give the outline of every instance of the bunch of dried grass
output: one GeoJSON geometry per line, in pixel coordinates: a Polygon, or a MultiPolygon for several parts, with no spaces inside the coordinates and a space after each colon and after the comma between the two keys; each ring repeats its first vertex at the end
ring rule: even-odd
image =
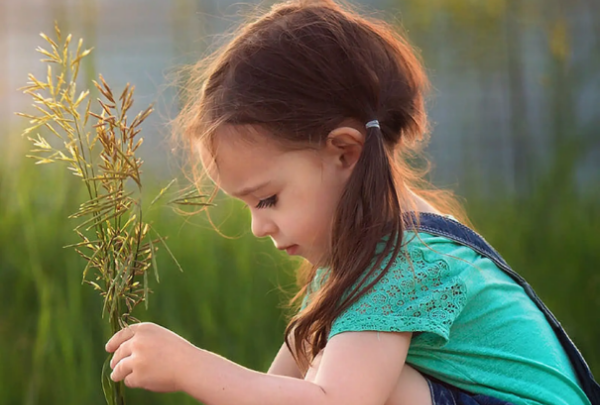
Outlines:
{"type": "MultiPolygon", "coordinates": [[[[147,309],[149,292],[148,279],[151,269],[157,282],[159,278],[155,255],[157,244],[162,244],[181,271],[181,267],[158,232],[150,224],[143,221],[141,198],[142,185],[140,176],[142,160],[134,155],[144,140],[139,136],[140,126],[153,110],[151,106],[141,112],[129,123],[127,115],[133,103],[134,87],[128,84],[117,99],[100,74],[99,82],[92,82],[104,98],[97,100],[101,109],[99,114],[92,112],[88,88],[77,94],[76,87],[81,62],[93,49],[82,50],[83,40],[80,39],[75,52],[70,49],[72,36],[68,35],[63,42],[59,28],[55,25],[56,41],[44,34],[40,34],[50,46],[51,52],[38,46],[37,51],[47,57],[41,61],[47,64],[47,77],[45,83],[30,73],[28,85],[20,89],[33,98],[33,107],[38,111],[37,115],[16,113],[30,120],[31,126],[23,132],[33,144],[30,157],[36,159],[37,164],[65,162],[74,175],[82,179],[89,197],[70,218],[84,219],[74,229],[81,239],[79,243],[67,246],[75,249],[87,262],[83,272],[83,282],[92,285],[104,299],[102,318],[107,312],[113,334],[130,323],[139,321],[131,315],[134,308],[143,300],[147,309]],[[95,125],[87,124],[91,117],[96,120],[95,125]],[[57,74],[52,70],[55,65],[58,69],[57,74]],[[156,237],[149,236],[152,231],[156,237]]],[[[102,385],[108,404],[124,404],[123,383],[115,383],[110,379],[109,356],[102,369],[102,385]]],[[[191,191],[169,201],[173,204],[203,206],[203,196],[191,191]]],[[[173,180],[151,201],[151,206],[174,184],[173,180]]]]}

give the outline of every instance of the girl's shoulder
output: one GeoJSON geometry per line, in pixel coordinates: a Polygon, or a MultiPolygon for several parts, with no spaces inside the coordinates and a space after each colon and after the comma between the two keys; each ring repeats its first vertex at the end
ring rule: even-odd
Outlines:
{"type": "MultiPolygon", "coordinates": [[[[466,269],[473,266],[475,262],[481,258],[479,254],[472,249],[449,238],[420,231],[406,230],[404,233],[399,255],[394,260],[390,267],[401,270],[427,269],[425,270],[430,271],[443,267],[445,271],[457,275],[466,269]]],[[[387,258],[382,264],[382,269],[389,261],[387,258]]]]}
{"type": "Polygon", "coordinates": [[[399,255],[394,258],[388,256],[375,268],[371,267],[347,293],[358,292],[360,297],[333,322],[329,338],[341,332],[368,330],[406,332],[425,332],[431,334],[437,345],[443,345],[448,341],[450,328],[465,306],[468,299],[468,276],[464,273],[472,259],[462,246],[449,239],[422,232],[407,232],[403,236],[403,240],[399,255]]]}
{"type": "MultiPolygon", "coordinates": [[[[364,285],[374,278],[378,277],[383,270],[387,271],[388,275],[380,280],[380,284],[395,284],[409,277],[421,282],[459,277],[470,277],[464,272],[469,269],[476,269],[481,258],[477,252],[446,237],[435,235],[425,232],[418,232],[406,230],[403,235],[403,239],[398,256],[390,264],[391,253],[384,259],[377,268],[373,269],[377,256],[373,259],[372,266],[365,271],[358,283],[364,285]],[[367,276],[369,280],[362,280],[367,276]]],[[[318,268],[311,284],[311,290],[317,290],[328,277],[328,268],[318,268]]],[[[383,238],[376,250],[376,255],[382,252],[387,239],[383,238]]]]}

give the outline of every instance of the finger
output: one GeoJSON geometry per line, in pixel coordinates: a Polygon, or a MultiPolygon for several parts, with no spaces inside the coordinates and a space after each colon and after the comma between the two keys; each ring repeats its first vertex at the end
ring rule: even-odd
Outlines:
{"type": "Polygon", "coordinates": [[[132,366],[131,357],[126,357],[117,363],[110,376],[111,379],[116,382],[123,380],[127,376],[133,372],[132,366]]]}
{"type": "Polygon", "coordinates": [[[130,342],[131,344],[132,340],[128,340],[119,346],[120,347],[116,350],[110,363],[110,367],[114,369],[117,363],[126,357],[132,356],[131,355],[133,351],[130,342]]]}
{"type": "Polygon", "coordinates": [[[127,387],[130,388],[137,388],[137,383],[135,380],[133,373],[129,373],[124,379],[124,382],[127,387]]]}
{"type": "Polygon", "coordinates": [[[110,353],[115,351],[121,344],[133,337],[135,333],[135,329],[136,325],[131,325],[127,327],[114,334],[112,338],[106,343],[105,350],[110,353]]]}

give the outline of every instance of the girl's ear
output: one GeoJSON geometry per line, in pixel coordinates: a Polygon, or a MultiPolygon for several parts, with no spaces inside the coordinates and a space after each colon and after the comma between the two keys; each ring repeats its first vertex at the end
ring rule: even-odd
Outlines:
{"type": "Polygon", "coordinates": [[[324,151],[329,159],[332,159],[334,165],[343,170],[352,170],[357,162],[362,152],[365,138],[365,134],[361,133],[357,128],[347,126],[337,128],[330,132],[326,140],[324,151]]]}

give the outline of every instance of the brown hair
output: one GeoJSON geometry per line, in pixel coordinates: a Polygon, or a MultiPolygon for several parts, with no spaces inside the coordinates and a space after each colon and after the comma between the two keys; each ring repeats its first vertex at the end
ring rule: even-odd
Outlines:
{"type": "MultiPolygon", "coordinates": [[[[424,102],[428,81],[419,60],[405,39],[383,21],[362,17],[348,6],[342,6],[330,0],[293,0],[273,5],[267,13],[241,26],[231,41],[194,67],[187,88],[187,101],[176,122],[176,130],[192,148],[200,140],[210,145],[217,128],[222,125],[256,126],[264,129],[282,145],[306,146],[324,144],[327,134],[348,118],[364,123],[377,118],[381,128],[368,128],[363,150],[341,197],[333,223],[332,235],[326,267],[330,270],[327,280],[311,299],[306,308],[292,317],[285,332],[286,342],[302,371],[306,371],[313,358],[325,347],[332,322],[384,275],[400,251],[404,226],[400,203],[403,199],[404,185],[409,187],[439,210],[463,218],[459,206],[450,193],[433,190],[424,179],[426,171],[413,169],[408,163],[429,131],[424,102]],[[385,269],[369,286],[355,285],[369,267],[369,273],[378,268],[386,257],[391,257],[385,269]],[[387,234],[386,246],[373,263],[376,247],[387,234]]],[[[307,293],[307,288],[317,269],[313,266],[300,271],[301,290],[289,303],[295,303],[307,293]]]]}

